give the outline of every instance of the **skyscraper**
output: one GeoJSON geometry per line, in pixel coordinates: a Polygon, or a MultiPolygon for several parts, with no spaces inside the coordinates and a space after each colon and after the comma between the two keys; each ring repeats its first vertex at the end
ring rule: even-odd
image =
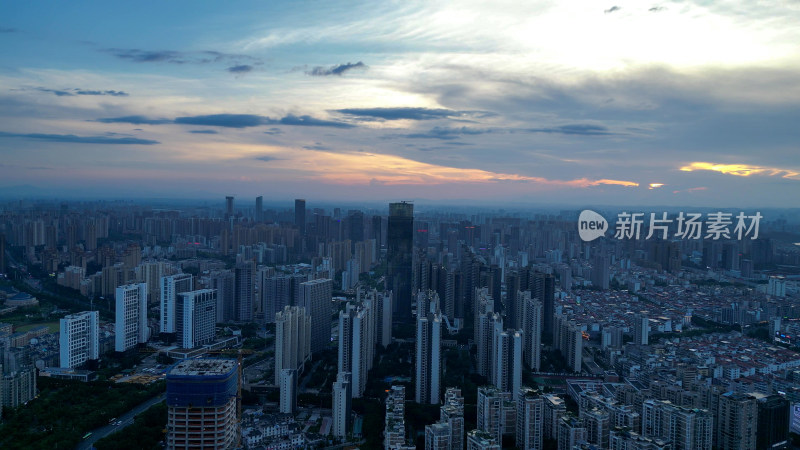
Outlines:
{"type": "Polygon", "coordinates": [[[434,291],[419,292],[417,300],[418,308],[416,331],[416,357],[415,398],[417,403],[438,404],[440,399],[441,391],[442,364],[441,345],[442,319],[439,307],[439,297],[434,291]]]}
{"type": "Polygon", "coordinates": [[[274,376],[275,384],[279,386],[281,381],[281,372],[285,369],[302,369],[305,363],[310,357],[311,319],[304,308],[295,306],[285,306],[283,310],[275,314],[276,327],[275,332],[275,372],[274,376]]]}
{"type": "Polygon", "coordinates": [[[338,372],[351,372],[352,396],[356,398],[361,397],[366,387],[367,377],[368,372],[372,367],[375,345],[375,325],[372,306],[372,299],[366,299],[361,305],[348,304],[344,311],[340,311],[339,318],[339,327],[338,372]]]}
{"type": "Polygon", "coordinates": [[[294,209],[295,225],[299,231],[301,236],[305,235],[306,231],[306,199],[296,199],[294,209]]]}
{"type": "Polygon", "coordinates": [[[440,415],[439,422],[448,424],[450,433],[450,448],[453,450],[464,450],[464,399],[461,395],[461,390],[458,388],[447,388],[444,398],[444,403],[440,408],[440,415]]]}
{"type": "Polygon", "coordinates": [[[79,313],[68,315],[60,320],[60,334],[59,338],[60,352],[60,368],[75,368],[89,360],[97,360],[99,356],[99,311],[86,311],[79,313]]]}
{"type": "Polygon", "coordinates": [[[405,202],[390,203],[389,207],[388,228],[388,243],[387,254],[388,262],[386,284],[388,290],[392,290],[394,294],[394,321],[409,322],[412,318],[412,291],[411,287],[413,243],[413,204],[405,202]]]}
{"type": "Polygon", "coordinates": [[[352,393],[351,391],[350,372],[338,372],[336,380],[333,385],[333,435],[339,437],[345,437],[350,432],[351,426],[351,403],[352,393]]]}
{"type": "Polygon", "coordinates": [[[183,273],[161,277],[160,282],[161,286],[160,299],[160,310],[159,331],[163,333],[176,333],[176,300],[179,293],[187,292],[193,290],[193,280],[191,274],[184,274],[183,273]]]}
{"type": "Polygon", "coordinates": [[[294,414],[297,410],[297,369],[283,369],[280,373],[280,412],[284,414],[294,414]]]}
{"type": "Polygon", "coordinates": [[[517,402],[516,447],[522,450],[541,450],[543,446],[544,400],[540,391],[527,387],[522,387],[518,393],[517,402]]]}
{"type": "Polygon", "coordinates": [[[519,302],[523,305],[522,329],[524,334],[524,357],[527,364],[530,369],[539,372],[541,359],[542,329],[542,315],[543,308],[542,304],[539,300],[530,298],[530,292],[519,292],[517,297],[519,302]]]}
{"type": "Polygon", "coordinates": [[[553,275],[539,272],[534,272],[530,278],[531,297],[542,302],[543,308],[542,314],[543,332],[543,339],[549,343],[552,338],[553,333],[554,315],[555,287],[555,280],[553,275]]]}
{"type": "Polygon", "coordinates": [[[717,447],[722,450],[743,450],[756,448],[758,417],[758,408],[756,399],[749,395],[732,392],[727,392],[719,397],[717,429],[717,447]]]}
{"type": "Polygon", "coordinates": [[[782,396],[777,394],[765,396],[758,396],[758,405],[757,443],[756,443],[757,448],[771,448],[776,444],[783,442],[788,442],[789,438],[790,409],[788,400],[782,396]]]}
{"type": "Polygon", "coordinates": [[[115,301],[115,351],[122,352],[131,349],[139,343],[147,342],[149,335],[149,330],[147,326],[147,285],[142,283],[121,286],[116,288],[115,301]]]}
{"type": "Polygon", "coordinates": [[[260,222],[263,221],[263,196],[257,196],[255,202],[255,218],[256,222],[260,222]]]}
{"type": "Polygon", "coordinates": [[[493,375],[491,380],[502,392],[518,393],[521,387],[522,379],[522,369],[523,337],[522,333],[518,330],[495,328],[493,360],[493,375]]]}
{"type": "Polygon", "coordinates": [[[217,292],[211,289],[205,289],[178,293],[176,304],[176,322],[175,331],[177,335],[179,344],[184,348],[189,349],[212,342],[215,336],[217,292]]]}
{"type": "Polygon", "coordinates": [[[168,409],[166,447],[170,449],[207,448],[233,448],[239,437],[237,418],[237,398],[238,382],[237,361],[221,359],[186,359],[174,366],[166,375],[167,388],[166,399],[168,409]]]}
{"type": "Polygon", "coordinates": [[[487,433],[497,442],[502,442],[502,436],[504,433],[504,403],[510,397],[510,393],[504,393],[494,386],[483,386],[478,388],[477,419],[477,429],[487,433]]]}
{"type": "Polygon", "coordinates": [[[300,306],[305,308],[307,314],[310,314],[311,320],[311,335],[310,348],[312,353],[318,352],[327,348],[330,342],[331,334],[331,322],[332,280],[328,279],[318,279],[306,282],[300,284],[300,296],[299,294],[300,306]]]}
{"type": "Polygon", "coordinates": [[[640,314],[636,314],[634,317],[634,338],[633,343],[637,345],[648,345],[649,341],[649,319],[646,315],[640,314]]]}
{"type": "Polygon", "coordinates": [[[226,210],[225,215],[226,219],[233,216],[234,212],[234,197],[232,196],[226,196],[226,210]]]}
{"type": "Polygon", "coordinates": [[[234,320],[241,322],[249,322],[253,321],[254,313],[253,309],[254,301],[255,263],[252,261],[245,261],[236,265],[234,272],[235,279],[234,290],[234,320]]]}

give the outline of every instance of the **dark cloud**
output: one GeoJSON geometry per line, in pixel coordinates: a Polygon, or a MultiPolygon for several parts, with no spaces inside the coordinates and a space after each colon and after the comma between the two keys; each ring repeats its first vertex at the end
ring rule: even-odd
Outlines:
{"type": "Polygon", "coordinates": [[[160,142],[153,140],[142,139],[129,137],[117,138],[105,136],[82,136],[70,135],[48,134],[39,134],[35,133],[27,134],[0,132],[0,137],[15,138],[23,138],[54,142],[71,143],[94,144],[115,144],[138,145],[150,145],[159,144],[160,142]]]}
{"type": "Polygon", "coordinates": [[[352,128],[354,125],[342,122],[324,120],[315,118],[307,115],[297,116],[289,114],[281,119],[277,122],[283,125],[306,126],[328,127],[343,128],[352,128]]]}
{"type": "Polygon", "coordinates": [[[70,96],[81,95],[102,96],[106,95],[111,96],[128,96],[129,94],[123,91],[109,90],[89,90],[73,88],[74,89],[51,89],[42,87],[38,87],[34,89],[43,92],[52,93],[57,96],[70,96]]]}
{"type": "Polygon", "coordinates": [[[276,160],[279,160],[280,158],[273,157],[268,155],[264,155],[262,156],[258,156],[253,159],[255,159],[261,161],[268,162],[276,160]]]}
{"type": "Polygon", "coordinates": [[[177,64],[203,64],[221,62],[235,63],[233,67],[246,67],[240,63],[244,60],[260,63],[259,59],[246,55],[230,54],[214,51],[189,52],[170,50],[150,50],[115,48],[107,48],[100,51],[108,53],[120,59],[126,60],[139,63],[154,63],[163,62],[177,64]]]}
{"type": "Polygon", "coordinates": [[[144,116],[138,115],[129,116],[110,118],[105,118],[97,119],[96,122],[107,123],[126,123],[138,125],[154,125],[171,123],[172,121],[165,119],[154,119],[148,118],[144,116]]]}
{"type": "Polygon", "coordinates": [[[308,75],[315,76],[328,76],[335,75],[340,76],[344,74],[344,73],[353,69],[364,69],[368,67],[362,62],[360,61],[354,64],[352,63],[340,64],[327,68],[319,66],[313,68],[311,72],[307,72],[308,75]]]}
{"type": "Polygon", "coordinates": [[[218,132],[214,130],[207,129],[205,130],[193,130],[189,131],[190,133],[197,134],[218,134],[218,132]]]}
{"type": "Polygon", "coordinates": [[[392,135],[387,137],[401,137],[417,139],[435,139],[448,140],[457,139],[463,135],[478,135],[492,132],[488,129],[482,129],[462,127],[458,128],[439,127],[435,127],[426,132],[415,133],[400,135],[392,135]]]}
{"type": "Polygon", "coordinates": [[[666,8],[659,6],[655,6],[657,7],[652,7],[647,10],[650,12],[659,12],[665,10],[666,8]]]}
{"type": "Polygon", "coordinates": [[[252,127],[266,124],[275,123],[272,119],[263,116],[248,114],[216,114],[212,115],[208,115],[181,117],[175,118],[174,123],[188,125],[211,126],[215,126],[233,128],[241,128],[252,127]]]}
{"type": "Polygon", "coordinates": [[[15,28],[0,27],[0,33],[13,33],[19,31],[15,28]]]}
{"type": "Polygon", "coordinates": [[[614,135],[615,133],[609,131],[607,127],[587,124],[571,124],[556,127],[542,128],[535,128],[529,129],[526,131],[541,133],[556,133],[568,135],[604,136],[609,135],[614,135]]]}
{"type": "Polygon", "coordinates": [[[305,146],[302,148],[309,150],[313,150],[322,151],[331,150],[331,148],[324,145],[318,142],[317,142],[313,145],[305,146]]]}
{"type": "Polygon", "coordinates": [[[352,108],[335,110],[335,112],[361,118],[371,118],[387,120],[399,120],[403,119],[414,120],[426,120],[443,119],[468,116],[487,117],[494,114],[483,111],[460,111],[438,108],[440,109],[417,107],[380,107],[376,108],[352,108]]]}
{"type": "Polygon", "coordinates": [[[248,73],[252,71],[254,67],[251,65],[237,65],[230,67],[226,70],[229,72],[237,74],[241,74],[248,73]]]}
{"type": "Polygon", "coordinates": [[[621,7],[615,5],[608,9],[603,12],[606,14],[612,13],[622,9],[621,7]]]}
{"type": "Polygon", "coordinates": [[[283,131],[281,129],[273,127],[264,132],[265,134],[272,135],[278,135],[283,134],[283,131]]]}

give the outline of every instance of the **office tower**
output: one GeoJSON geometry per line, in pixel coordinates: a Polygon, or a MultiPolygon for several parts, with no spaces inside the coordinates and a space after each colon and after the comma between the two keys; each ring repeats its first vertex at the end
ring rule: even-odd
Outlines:
{"type": "Polygon", "coordinates": [[[717,431],[717,447],[722,450],[743,450],[756,448],[758,417],[758,406],[755,398],[746,394],[728,392],[719,396],[717,431]]]}
{"type": "Polygon", "coordinates": [[[586,430],[586,439],[589,443],[597,446],[601,448],[608,448],[608,440],[610,425],[610,417],[608,412],[603,409],[595,408],[584,410],[580,414],[583,425],[586,430]]]}
{"type": "Polygon", "coordinates": [[[159,331],[163,333],[176,333],[176,301],[178,294],[193,290],[193,280],[191,274],[181,274],[165,276],[160,278],[161,289],[160,296],[160,314],[159,331]]]}
{"type": "Polygon", "coordinates": [[[233,310],[234,304],[234,293],[235,277],[232,271],[225,270],[221,271],[212,271],[205,280],[205,288],[217,290],[217,304],[216,311],[217,315],[216,322],[221,323],[228,322],[234,320],[235,315],[233,310]]]}
{"type": "Polygon", "coordinates": [[[327,348],[330,342],[331,336],[331,320],[332,280],[328,279],[318,279],[301,283],[299,296],[300,306],[304,307],[311,318],[311,335],[310,348],[312,353],[318,352],[327,348]]]}
{"type": "Polygon", "coordinates": [[[305,199],[295,199],[294,214],[295,220],[294,222],[301,236],[306,235],[306,203],[305,199]]]}
{"type": "Polygon", "coordinates": [[[558,435],[558,427],[561,419],[567,412],[565,403],[563,399],[554,394],[545,394],[543,397],[543,404],[544,408],[543,413],[544,420],[543,425],[543,437],[547,439],[557,439],[558,435]]]}
{"type": "Polygon", "coordinates": [[[477,429],[488,433],[498,442],[502,442],[502,437],[504,433],[504,404],[510,397],[510,393],[501,392],[496,386],[483,386],[478,388],[477,417],[477,429]]]}
{"type": "Polygon", "coordinates": [[[790,409],[788,400],[780,395],[775,394],[771,395],[758,397],[758,422],[756,427],[757,433],[756,449],[771,448],[777,444],[784,442],[788,442],[789,438],[790,409]]]}
{"type": "Polygon", "coordinates": [[[374,299],[376,327],[376,338],[377,344],[385,348],[392,343],[392,291],[378,293],[375,289],[369,293],[374,299]]]}
{"type": "Polygon", "coordinates": [[[375,345],[375,323],[373,318],[372,299],[365,299],[361,305],[348,304],[344,311],[340,311],[339,318],[338,372],[351,372],[352,396],[356,398],[361,397],[366,387],[368,371],[372,368],[375,345]]]}
{"type": "MultiPolygon", "coordinates": [[[[688,408],[675,405],[667,401],[648,399],[643,402],[641,422],[642,436],[646,438],[656,438],[671,441],[674,450],[710,450],[712,447],[714,427],[714,420],[712,414],[707,409],[688,408]]],[[[752,418],[755,420],[755,413],[752,418]]]]}
{"type": "Polygon", "coordinates": [[[541,391],[527,387],[523,387],[518,391],[518,395],[516,401],[517,409],[516,422],[516,447],[522,450],[541,450],[543,446],[544,401],[541,391]]]}
{"type": "Polygon", "coordinates": [[[494,343],[495,347],[494,354],[492,383],[504,392],[516,393],[520,391],[522,380],[522,362],[523,344],[524,338],[522,333],[518,330],[506,329],[508,330],[495,329],[494,343]]]}
{"type": "Polygon", "coordinates": [[[166,375],[166,400],[168,409],[166,442],[169,449],[208,448],[233,448],[239,440],[239,432],[237,420],[237,407],[238,373],[236,360],[218,359],[185,359],[170,369],[166,375]]]}
{"type": "Polygon", "coordinates": [[[202,289],[178,294],[176,304],[176,322],[175,331],[177,335],[179,344],[186,350],[210,343],[214,340],[215,336],[217,292],[211,289],[202,289]]]}
{"type": "Polygon", "coordinates": [[[388,261],[386,283],[387,289],[394,292],[394,320],[402,322],[409,322],[412,318],[412,294],[411,283],[413,240],[413,204],[404,202],[389,204],[388,229],[388,242],[387,255],[388,261]]]}
{"type": "Polygon", "coordinates": [[[256,222],[261,222],[264,220],[263,217],[263,196],[257,196],[255,202],[255,218],[256,222]]]}
{"type": "Polygon", "coordinates": [[[60,320],[59,342],[60,348],[60,368],[75,368],[90,360],[99,360],[99,311],[87,311],[79,313],[68,315],[60,320]]]}
{"type": "Polygon", "coordinates": [[[524,359],[530,369],[537,372],[540,368],[541,359],[542,329],[543,326],[542,317],[543,306],[540,300],[530,298],[530,291],[523,292],[519,291],[517,297],[518,301],[522,306],[523,313],[521,315],[522,329],[524,337],[524,359]]]}
{"type": "Polygon", "coordinates": [[[605,255],[596,254],[592,260],[591,281],[593,286],[603,290],[608,290],[610,277],[609,270],[609,261],[607,256],[605,255]]]}
{"type": "Polygon", "coordinates": [[[350,372],[338,372],[336,380],[333,385],[333,435],[339,437],[346,437],[351,428],[351,402],[352,397],[350,372]]]}
{"type": "Polygon", "coordinates": [[[418,308],[416,331],[416,357],[415,398],[417,403],[439,404],[441,392],[442,362],[441,345],[442,317],[439,308],[439,299],[437,294],[431,290],[426,292],[420,292],[417,298],[418,308]]]}
{"type": "Polygon", "coordinates": [[[464,399],[461,395],[461,390],[457,388],[447,388],[444,398],[444,403],[440,408],[440,414],[439,423],[445,423],[449,426],[450,436],[449,441],[451,450],[464,450],[464,399]]]}
{"type": "Polygon", "coordinates": [[[149,335],[147,324],[147,285],[142,283],[121,286],[116,288],[115,327],[115,351],[122,352],[131,349],[138,344],[147,342],[149,335]]]}
{"type": "Polygon", "coordinates": [[[558,425],[557,446],[558,450],[573,450],[578,444],[586,441],[586,431],[580,419],[579,419],[571,413],[566,413],[561,419],[558,425]]]}
{"type": "Polygon", "coordinates": [[[226,196],[226,202],[225,217],[226,219],[232,217],[234,213],[234,197],[232,196],[226,196]]]}
{"type": "Polygon", "coordinates": [[[646,315],[640,314],[635,314],[634,317],[634,338],[633,343],[637,345],[648,345],[649,341],[649,319],[646,315]]]}
{"type": "Polygon", "coordinates": [[[530,281],[531,297],[542,302],[543,308],[542,315],[543,313],[543,338],[546,342],[550,342],[553,333],[554,315],[555,289],[555,280],[553,275],[539,272],[534,272],[531,276],[530,281]]]}
{"type": "Polygon", "coordinates": [[[281,373],[284,369],[296,369],[302,371],[306,361],[310,359],[311,319],[304,308],[293,306],[285,306],[283,310],[275,314],[275,368],[274,381],[275,385],[280,385],[281,373]]]}
{"type": "Polygon", "coordinates": [[[451,450],[451,441],[450,443],[451,432],[449,424],[440,422],[430,424],[425,426],[425,450],[451,450]]]}
{"type": "Polygon", "coordinates": [[[467,450],[501,450],[501,443],[490,433],[475,429],[477,430],[471,430],[467,435],[467,450]]]}
{"type": "Polygon", "coordinates": [[[297,369],[282,369],[280,375],[280,412],[284,414],[295,414],[297,410],[297,369]]]}
{"type": "Polygon", "coordinates": [[[0,369],[0,410],[1,412],[3,408],[15,408],[25,404],[35,398],[37,394],[37,369],[32,366],[27,366],[5,374],[0,369]]]}
{"type": "Polygon", "coordinates": [[[252,322],[254,317],[253,311],[254,301],[255,264],[252,260],[236,264],[234,271],[235,284],[234,285],[234,320],[241,322],[252,322]]]}

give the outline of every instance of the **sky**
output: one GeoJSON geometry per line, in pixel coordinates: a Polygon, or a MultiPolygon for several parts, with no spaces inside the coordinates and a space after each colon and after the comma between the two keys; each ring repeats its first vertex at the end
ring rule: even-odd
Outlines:
{"type": "Polygon", "coordinates": [[[190,198],[263,196],[268,199],[467,201],[483,204],[516,203],[754,207],[800,207],[800,5],[797,1],[567,1],[229,2],[150,1],[132,2],[2,2],[0,10],[0,188],[6,195],[190,198]]]}

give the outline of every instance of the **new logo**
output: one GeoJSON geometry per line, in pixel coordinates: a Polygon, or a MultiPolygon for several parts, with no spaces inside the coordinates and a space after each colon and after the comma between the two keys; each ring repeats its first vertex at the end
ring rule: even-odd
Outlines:
{"type": "Polygon", "coordinates": [[[578,225],[579,236],[582,240],[587,242],[592,241],[604,235],[606,230],[608,229],[608,224],[605,218],[596,212],[589,210],[584,210],[579,214],[578,225]]]}

